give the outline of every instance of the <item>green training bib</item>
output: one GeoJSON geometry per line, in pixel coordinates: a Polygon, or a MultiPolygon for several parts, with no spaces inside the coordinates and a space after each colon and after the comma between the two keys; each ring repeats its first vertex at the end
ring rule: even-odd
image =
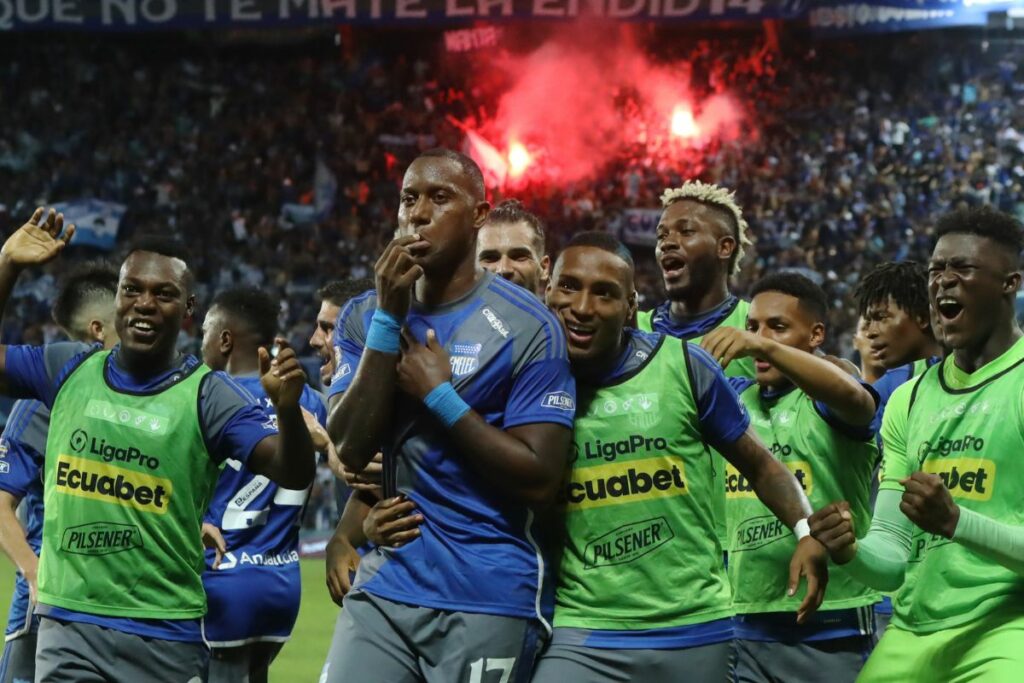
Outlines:
{"type": "MultiPolygon", "coordinates": [[[[969,376],[950,365],[954,362],[951,357],[926,371],[911,388],[905,431],[905,476],[918,469],[942,477],[956,504],[1010,525],[1024,525],[1024,344],[1018,342],[1003,356],[969,376]],[[959,376],[964,382],[951,385],[946,378],[959,376]]],[[[928,633],[968,623],[1000,609],[1012,609],[1024,614],[1024,577],[939,535],[928,534],[915,526],[905,581],[895,597],[893,624],[916,633],[928,633]]],[[[898,475],[891,463],[884,473],[883,488],[892,488],[898,475]]],[[[895,410],[907,404],[890,404],[895,410]]]]}
{"type": "MultiPolygon", "coordinates": [[[[718,539],[723,548],[727,548],[729,544],[726,521],[724,485],[720,484],[721,494],[713,498],[713,510],[715,518],[715,528],[718,539]]],[[[717,327],[728,327],[745,330],[750,303],[739,298],[736,306],[717,327]]],[[[724,374],[728,377],[743,377],[754,379],[756,375],[753,359],[748,357],[735,360],[724,369],[724,374]]],[[[713,457],[713,475],[716,482],[724,482],[726,461],[721,455],[712,449],[713,457]]],[[[638,330],[652,331],[653,310],[637,313],[638,330]]],[[[697,336],[687,340],[694,344],[699,345],[704,336],[697,336]]]]}
{"type": "Polygon", "coordinates": [[[133,394],[113,390],[105,378],[105,364],[110,351],[91,354],[62,384],[53,406],[45,458],[44,534],[39,570],[39,602],[61,608],[106,616],[163,619],[190,619],[204,616],[207,604],[200,576],[205,567],[200,529],[219,471],[207,452],[197,413],[199,386],[209,369],[203,364],[169,388],[152,394],[133,394]]]}
{"type": "Polygon", "coordinates": [[[711,461],[700,434],[696,402],[689,379],[689,359],[683,343],[665,336],[639,371],[599,390],[580,385],[574,436],[575,455],[567,491],[566,537],[556,592],[555,626],[610,630],[652,629],[701,623],[731,616],[730,593],[719,544],[713,532],[711,461]]]}
{"type": "MultiPolygon", "coordinates": [[[[837,500],[845,500],[850,503],[857,529],[865,534],[871,519],[870,493],[872,473],[878,450],[873,438],[863,441],[851,438],[830,427],[817,411],[811,398],[796,388],[775,399],[764,398],[757,383],[741,392],[741,399],[751,415],[751,424],[774,456],[793,473],[815,510],[837,500]]],[[[741,614],[770,612],[795,611],[802,600],[802,596],[786,597],[790,559],[797,543],[790,529],[758,499],[751,485],[732,465],[726,464],[726,509],[729,543],[729,573],[736,612],[741,614]]],[[[831,566],[825,601],[820,610],[844,609],[874,604],[881,596],[849,577],[842,567],[831,566]]]]}

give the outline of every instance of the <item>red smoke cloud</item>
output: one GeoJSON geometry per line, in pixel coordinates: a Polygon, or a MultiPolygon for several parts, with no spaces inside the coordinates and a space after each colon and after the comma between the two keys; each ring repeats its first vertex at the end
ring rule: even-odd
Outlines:
{"type": "Polygon", "coordinates": [[[740,110],[728,96],[720,95],[699,101],[691,91],[688,63],[657,64],[638,46],[631,26],[585,20],[563,28],[541,46],[530,53],[483,61],[475,76],[482,83],[509,83],[500,95],[493,118],[478,125],[479,132],[504,154],[508,167],[507,183],[515,184],[519,178],[576,181],[599,171],[610,159],[627,151],[674,162],[714,139],[729,140],[739,136],[740,110]]]}

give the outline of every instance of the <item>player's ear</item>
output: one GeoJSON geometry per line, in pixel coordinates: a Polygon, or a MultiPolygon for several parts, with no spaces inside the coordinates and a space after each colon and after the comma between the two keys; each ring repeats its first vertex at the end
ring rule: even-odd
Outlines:
{"type": "Polygon", "coordinates": [[[1016,293],[1020,288],[1022,276],[1020,271],[1014,271],[1009,275],[1004,283],[1004,292],[1011,293],[1016,293]]]}
{"type": "Polygon", "coordinates": [[[486,222],[492,205],[486,201],[482,201],[477,203],[474,209],[474,227],[477,231],[482,228],[486,222]]]}
{"type": "Polygon", "coordinates": [[[737,241],[732,235],[724,235],[718,239],[718,259],[727,261],[731,260],[737,248],[737,241]]]}
{"type": "Polygon", "coordinates": [[[219,350],[222,355],[229,356],[233,348],[234,341],[232,332],[227,329],[221,331],[219,338],[219,350]]]}
{"type": "Polygon", "coordinates": [[[638,293],[634,288],[627,297],[629,315],[627,321],[635,321],[638,307],[638,293]]]}
{"type": "Polygon", "coordinates": [[[90,338],[94,341],[103,344],[105,341],[106,333],[103,321],[97,319],[89,320],[88,329],[90,338]]]}
{"type": "Polygon", "coordinates": [[[191,318],[194,314],[196,306],[196,297],[193,293],[187,297],[185,307],[185,318],[191,318]]]}
{"type": "Polygon", "coordinates": [[[824,342],[826,337],[825,326],[823,322],[817,322],[811,327],[809,344],[810,343],[812,350],[817,350],[824,342]]]}

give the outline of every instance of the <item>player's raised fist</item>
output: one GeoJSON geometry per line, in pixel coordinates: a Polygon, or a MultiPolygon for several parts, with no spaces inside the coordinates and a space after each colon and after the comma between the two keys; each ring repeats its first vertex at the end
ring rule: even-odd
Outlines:
{"type": "Polygon", "coordinates": [[[763,351],[763,345],[766,340],[750,332],[730,327],[723,326],[712,331],[703,337],[700,346],[725,368],[735,359],[760,355],[763,351]]]}
{"type": "Polygon", "coordinates": [[[849,505],[846,501],[839,501],[828,505],[815,512],[808,519],[811,535],[826,547],[832,560],[837,564],[844,564],[853,559],[857,551],[855,523],[849,505]]]}
{"type": "Polygon", "coordinates": [[[952,538],[959,520],[960,512],[949,491],[942,480],[938,475],[919,471],[900,481],[905,488],[900,505],[901,511],[917,526],[927,532],[940,535],[946,538],[952,538]]]}
{"type": "Polygon", "coordinates": [[[378,307],[401,320],[407,315],[412,299],[412,286],[423,274],[423,268],[416,264],[410,248],[421,241],[418,234],[399,236],[389,243],[375,265],[375,279],[378,307]]]}
{"type": "Polygon", "coordinates": [[[64,216],[53,209],[46,211],[42,206],[35,210],[30,219],[7,239],[0,251],[0,259],[12,266],[19,268],[47,263],[66,247],[74,235],[75,228],[73,224],[64,225],[64,216]]]}
{"type": "Polygon", "coordinates": [[[297,407],[306,381],[306,375],[293,350],[285,343],[279,342],[277,346],[278,350],[276,357],[271,357],[269,352],[264,346],[258,349],[261,384],[275,406],[279,410],[284,407],[297,407]]]}

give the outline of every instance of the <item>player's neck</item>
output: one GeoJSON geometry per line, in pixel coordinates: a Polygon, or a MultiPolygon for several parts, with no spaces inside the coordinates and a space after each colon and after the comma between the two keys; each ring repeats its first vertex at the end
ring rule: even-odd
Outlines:
{"type": "Polygon", "coordinates": [[[597,358],[583,360],[571,361],[571,370],[574,377],[580,380],[591,383],[598,382],[605,378],[614,370],[617,363],[622,356],[628,342],[624,333],[619,334],[620,341],[614,350],[597,358]]]}
{"type": "Polygon", "coordinates": [[[228,359],[225,371],[232,376],[259,374],[258,350],[254,349],[234,349],[228,359]]]}
{"type": "Polygon", "coordinates": [[[954,361],[957,367],[968,373],[972,373],[996,359],[1004,353],[1021,338],[1022,333],[1012,316],[1005,316],[1004,320],[1000,322],[989,337],[976,347],[956,349],[954,353],[954,361]]]}
{"type": "Polygon", "coordinates": [[[475,287],[484,273],[483,269],[479,268],[474,260],[466,260],[452,272],[435,277],[425,275],[416,282],[415,291],[415,297],[418,302],[427,309],[433,309],[461,298],[475,287]]]}
{"type": "Polygon", "coordinates": [[[166,352],[158,354],[142,354],[134,353],[121,347],[114,360],[127,374],[136,379],[145,379],[158,376],[171,370],[180,355],[175,347],[166,352]]]}
{"type": "Polygon", "coordinates": [[[723,279],[704,290],[693,290],[680,298],[671,300],[670,305],[670,313],[673,318],[683,320],[704,314],[721,305],[730,295],[727,280],[723,279]]]}

